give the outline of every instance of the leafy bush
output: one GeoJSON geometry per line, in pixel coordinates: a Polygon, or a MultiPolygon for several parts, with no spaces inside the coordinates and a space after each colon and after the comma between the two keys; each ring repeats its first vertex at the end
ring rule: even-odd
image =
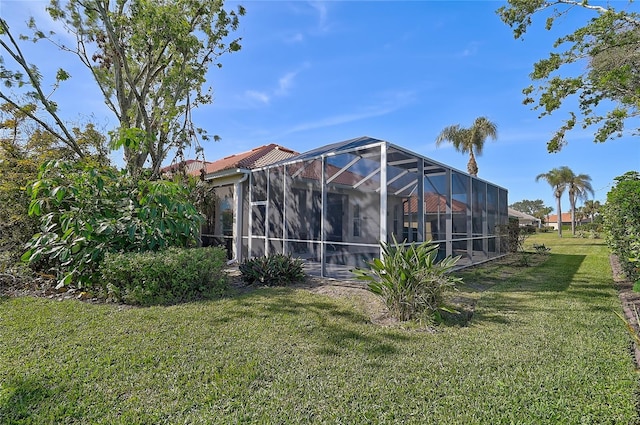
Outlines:
{"type": "Polygon", "coordinates": [[[101,286],[108,296],[123,303],[143,305],[168,304],[197,299],[221,296],[227,288],[227,277],[223,270],[226,264],[226,250],[216,247],[187,249],[183,248],[169,248],[163,251],[139,253],[107,253],[100,267],[101,286]]]}
{"type": "Polygon", "coordinates": [[[381,242],[382,252],[382,258],[369,262],[369,270],[361,269],[352,270],[357,278],[368,282],[369,289],[383,300],[393,317],[405,321],[423,317],[427,315],[438,315],[439,310],[449,311],[444,304],[443,294],[447,291],[452,289],[462,280],[448,274],[461,257],[448,257],[438,262],[437,258],[439,245],[429,241],[419,244],[401,245],[394,238],[393,245],[381,242]]]}
{"type": "Polygon", "coordinates": [[[539,233],[546,233],[554,231],[553,227],[549,226],[543,226],[541,227],[536,229],[536,232],[539,233]]]}
{"type": "Polygon", "coordinates": [[[135,180],[112,168],[57,161],[44,163],[36,180],[28,189],[31,199],[29,215],[39,217],[41,231],[33,236],[22,259],[35,267],[48,268],[57,275],[62,285],[74,282],[80,286],[91,286],[103,257],[109,252],[139,252],[159,250],[172,246],[187,246],[195,244],[202,218],[188,199],[188,192],[184,187],[172,182],[162,181],[135,180]]]}
{"type": "Polygon", "coordinates": [[[598,232],[602,232],[602,223],[596,222],[592,223],[584,223],[577,226],[577,230],[580,231],[588,232],[593,231],[598,232]]]}
{"type": "Polygon", "coordinates": [[[534,244],[533,247],[536,253],[539,254],[545,255],[548,254],[551,249],[551,248],[546,247],[544,244],[534,244]]]}
{"type": "Polygon", "coordinates": [[[299,259],[295,259],[290,256],[286,256],[282,254],[278,254],[264,257],[258,257],[246,260],[238,267],[242,275],[242,280],[248,284],[258,283],[268,286],[279,286],[286,285],[293,282],[304,280],[305,276],[303,269],[303,261],[299,259]]]}
{"type": "Polygon", "coordinates": [[[618,256],[622,267],[630,281],[640,280],[640,173],[633,171],[616,178],[616,184],[607,195],[607,201],[603,209],[603,228],[606,233],[606,240],[613,253],[618,256]]]}

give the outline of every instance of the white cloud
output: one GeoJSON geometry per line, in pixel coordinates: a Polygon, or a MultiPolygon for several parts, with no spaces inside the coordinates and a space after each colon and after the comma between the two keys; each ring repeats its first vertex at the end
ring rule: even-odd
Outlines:
{"type": "Polygon", "coordinates": [[[481,43],[479,42],[471,42],[463,51],[458,54],[458,56],[463,57],[467,57],[476,55],[478,53],[479,47],[481,43]]]}
{"type": "Polygon", "coordinates": [[[284,41],[286,43],[290,44],[299,43],[303,41],[304,41],[304,37],[302,33],[298,32],[296,33],[291,35],[285,36],[284,41]]]}
{"type": "Polygon", "coordinates": [[[328,17],[328,11],[326,3],[321,1],[313,1],[309,3],[311,7],[315,9],[318,14],[318,29],[323,32],[328,31],[329,28],[327,23],[328,17]]]}
{"type": "Polygon", "coordinates": [[[294,126],[282,133],[279,137],[298,132],[328,127],[385,115],[392,113],[406,106],[414,100],[415,92],[399,91],[394,91],[381,94],[381,99],[378,104],[363,107],[358,111],[330,116],[313,121],[302,123],[294,126]]]}
{"type": "Polygon", "coordinates": [[[244,98],[249,101],[255,107],[255,100],[264,105],[268,105],[273,97],[281,97],[288,96],[291,90],[295,85],[295,79],[302,71],[310,67],[309,63],[305,62],[298,69],[287,72],[277,80],[277,86],[269,90],[264,90],[260,91],[256,90],[246,90],[244,93],[244,98]]]}
{"type": "Polygon", "coordinates": [[[269,104],[270,100],[270,96],[266,93],[253,90],[246,90],[244,94],[246,98],[253,101],[257,101],[264,104],[269,104]]]}
{"type": "Polygon", "coordinates": [[[289,72],[282,77],[278,80],[278,88],[273,93],[279,96],[284,96],[288,94],[290,89],[294,84],[294,80],[300,71],[299,69],[295,71],[289,72]]]}

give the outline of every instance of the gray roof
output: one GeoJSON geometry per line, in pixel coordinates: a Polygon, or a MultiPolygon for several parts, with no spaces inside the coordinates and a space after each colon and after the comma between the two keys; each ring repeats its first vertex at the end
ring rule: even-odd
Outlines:
{"type": "Polygon", "coordinates": [[[534,222],[538,222],[541,220],[537,218],[528,214],[518,211],[509,207],[508,209],[508,213],[509,217],[511,217],[518,218],[521,222],[521,220],[525,220],[534,222]]]}

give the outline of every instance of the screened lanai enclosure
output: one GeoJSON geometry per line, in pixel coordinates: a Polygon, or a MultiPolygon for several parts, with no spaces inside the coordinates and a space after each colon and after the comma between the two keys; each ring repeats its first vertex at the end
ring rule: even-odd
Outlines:
{"type": "Polygon", "coordinates": [[[507,190],[382,140],[364,137],[329,145],[270,164],[251,169],[233,168],[208,174],[207,178],[215,187],[218,203],[213,220],[213,235],[228,247],[231,257],[239,261],[252,257],[281,253],[303,259],[308,270],[327,277],[349,277],[351,268],[365,266],[365,261],[380,257],[380,241],[419,242],[430,240],[439,244],[439,255],[443,258],[448,255],[461,256],[459,266],[477,263],[505,254],[506,246],[500,242],[497,226],[508,222],[507,190]]]}

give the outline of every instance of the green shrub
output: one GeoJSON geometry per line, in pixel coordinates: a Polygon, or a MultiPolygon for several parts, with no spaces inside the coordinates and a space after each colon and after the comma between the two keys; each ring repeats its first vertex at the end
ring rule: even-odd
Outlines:
{"type": "Polygon", "coordinates": [[[59,161],[44,163],[37,179],[28,189],[31,199],[28,215],[40,218],[40,230],[27,244],[28,251],[21,257],[35,268],[50,270],[57,275],[62,286],[72,282],[81,287],[91,287],[96,283],[97,271],[104,256],[109,252],[139,252],[160,250],[172,246],[182,247],[195,245],[202,219],[188,198],[189,194],[186,188],[173,182],[161,181],[136,180],[112,168],[59,161]]]}
{"type": "Polygon", "coordinates": [[[606,240],[613,253],[617,255],[624,272],[631,281],[640,280],[640,173],[633,171],[616,178],[616,184],[607,195],[607,201],[603,209],[603,228],[606,233],[606,240]]]}
{"type": "Polygon", "coordinates": [[[394,238],[393,245],[381,242],[382,252],[382,258],[368,262],[369,270],[361,269],[352,270],[357,278],[368,282],[369,290],[383,299],[392,316],[402,321],[422,318],[426,315],[437,316],[440,310],[448,311],[444,304],[444,293],[455,288],[455,284],[459,283],[461,279],[448,274],[461,257],[448,257],[438,262],[437,258],[439,245],[429,241],[419,244],[401,245],[394,238]]]}
{"type": "Polygon", "coordinates": [[[600,232],[602,231],[602,223],[596,222],[592,223],[584,223],[577,226],[577,230],[579,231],[583,231],[587,232],[591,231],[600,232]]]}
{"type": "Polygon", "coordinates": [[[170,248],[157,252],[133,253],[107,253],[100,267],[101,281],[104,290],[108,296],[118,301],[130,304],[146,305],[169,304],[203,298],[211,298],[221,296],[227,288],[227,277],[223,270],[226,264],[226,250],[217,247],[207,248],[170,248]]]}
{"type": "Polygon", "coordinates": [[[303,261],[300,259],[295,259],[290,256],[286,256],[282,254],[278,254],[264,257],[258,257],[246,260],[238,267],[242,275],[242,280],[248,284],[252,284],[257,283],[268,286],[282,286],[294,282],[304,280],[305,276],[303,268],[303,261]]]}
{"type": "Polygon", "coordinates": [[[534,244],[533,247],[536,253],[539,254],[545,255],[548,254],[551,249],[551,248],[546,247],[544,244],[534,244]]]}

